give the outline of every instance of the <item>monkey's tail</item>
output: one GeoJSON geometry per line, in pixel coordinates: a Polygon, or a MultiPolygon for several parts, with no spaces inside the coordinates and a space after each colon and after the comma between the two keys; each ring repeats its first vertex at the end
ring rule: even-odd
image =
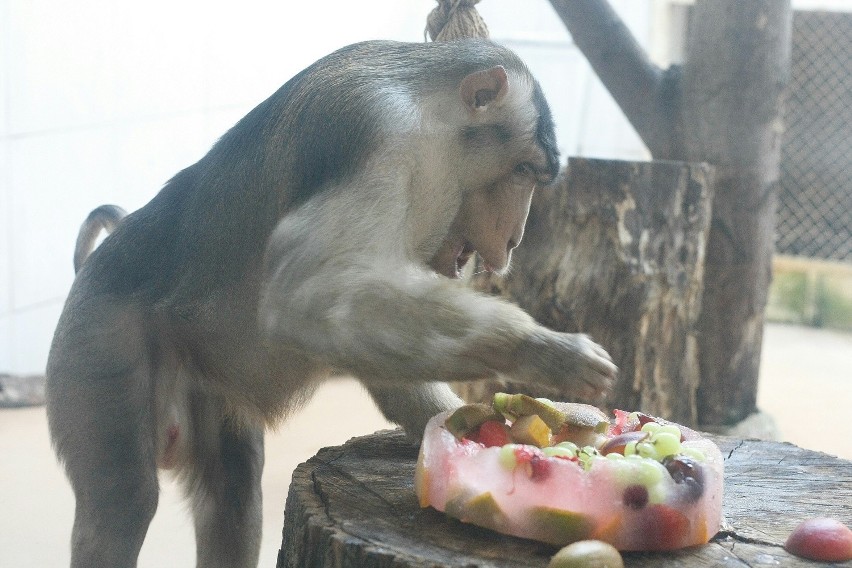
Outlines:
{"type": "Polygon", "coordinates": [[[127,215],[126,211],[119,206],[106,204],[93,209],[81,226],[77,239],[73,258],[75,274],[79,271],[86,259],[92,251],[96,240],[101,231],[105,230],[108,234],[114,231],[119,222],[127,215]]]}

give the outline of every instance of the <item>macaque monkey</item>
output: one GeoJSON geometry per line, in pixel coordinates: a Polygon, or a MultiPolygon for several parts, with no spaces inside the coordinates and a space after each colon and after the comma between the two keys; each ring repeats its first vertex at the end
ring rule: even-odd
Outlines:
{"type": "Polygon", "coordinates": [[[417,438],[432,415],[463,404],[445,382],[501,376],[594,398],[610,389],[617,370],[604,350],[585,336],[553,332],[510,303],[475,292],[456,280],[460,270],[476,251],[489,271],[505,271],[522,236],[534,186],[552,181],[559,167],[551,115],[539,86],[516,55],[486,40],[427,44],[368,42],[341,49],[303,70],[230,129],[199,162],[176,174],[146,206],[126,216],[80,267],[57,328],[48,361],[48,418],[54,446],[65,466],[77,500],[72,539],[72,567],[133,567],[158,501],[157,467],[173,469],[184,482],[194,516],[199,567],[244,567],[257,565],[261,533],[261,480],[264,426],[276,423],[304,403],[323,379],[344,373],[360,379],[386,417],[417,438]]]}

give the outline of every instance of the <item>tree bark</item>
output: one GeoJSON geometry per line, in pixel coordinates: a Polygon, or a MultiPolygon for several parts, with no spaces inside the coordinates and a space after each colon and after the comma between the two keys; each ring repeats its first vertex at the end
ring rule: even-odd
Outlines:
{"type": "Polygon", "coordinates": [[[568,29],[574,42],[583,53],[597,75],[616,101],[653,156],[658,159],[685,160],[678,122],[680,114],[679,70],[677,66],[664,70],[653,63],[606,0],[551,0],[551,4],[568,29]]]}
{"type": "Polygon", "coordinates": [[[699,323],[699,350],[701,377],[699,392],[699,416],[702,423],[715,425],[736,423],[755,410],[760,355],[766,302],[771,278],[771,263],[774,247],[775,216],[782,130],[782,105],[789,74],[791,15],[789,0],[700,0],[695,7],[693,28],[683,72],[683,128],[687,158],[704,160],[714,165],[717,173],[713,217],[705,264],[703,308],[699,323]]]}
{"type": "MultiPolygon", "coordinates": [[[[402,431],[396,429],[354,439],[341,446],[324,448],[294,471],[288,495],[277,568],[458,568],[479,566],[493,568],[546,568],[557,547],[505,535],[454,520],[431,508],[420,508],[412,487],[418,452],[402,431]]],[[[625,568],[715,568],[721,566],[782,566],[786,568],[811,568],[828,565],[799,558],[785,551],[782,545],[800,519],[827,515],[847,524],[852,523],[852,485],[849,481],[851,462],[784,443],[713,436],[725,457],[724,528],[705,545],[676,551],[622,553],[625,568]]]]}
{"type": "Polygon", "coordinates": [[[791,13],[789,0],[698,0],[695,5],[687,61],[682,70],[674,66],[664,73],[652,64],[605,0],[550,0],[576,42],[656,159],[675,159],[713,164],[717,170],[712,222],[705,267],[703,309],[699,322],[700,382],[698,416],[701,423],[709,425],[731,424],[742,420],[755,410],[761,344],[774,241],[774,216],[780,155],[782,99],[789,72],[790,30],[791,13]]]}

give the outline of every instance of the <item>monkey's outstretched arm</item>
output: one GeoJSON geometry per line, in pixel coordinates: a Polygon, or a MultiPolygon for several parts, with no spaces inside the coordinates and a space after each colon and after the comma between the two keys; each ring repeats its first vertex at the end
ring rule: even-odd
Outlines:
{"type": "Polygon", "coordinates": [[[550,386],[592,399],[611,387],[616,369],[604,351],[583,335],[556,333],[537,324],[527,313],[510,303],[472,291],[456,281],[442,278],[395,253],[393,243],[385,242],[385,250],[371,251],[363,241],[357,251],[353,247],[358,238],[324,234],[324,243],[299,228],[304,221],[293,220],[275,232],[269,258],[268,286],[261,303],[259,319],[269,339],[298,349],[343,372],[352,373],[366,383],[391,385],[414,384],[429,381],[460,381],[504,374],[518,381],[550,386]],[[329,253],[333,241],[340,247],[335,256],[329,253]]]}

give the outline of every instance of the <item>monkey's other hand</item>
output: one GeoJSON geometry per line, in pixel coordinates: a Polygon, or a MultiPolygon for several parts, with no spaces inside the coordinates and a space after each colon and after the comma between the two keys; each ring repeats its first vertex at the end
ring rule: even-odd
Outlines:
{"type": "Polygon", "coordinates": [[[607,352],[599,345],[586,335],[555,332],[544,328],[539,328],[529,336],[520,349],[516,374],[516,378],[532,384],[550,387],[561,393],[572,395],[591,401],[602,399],[613,388],[618,369],[607,352]]]}

